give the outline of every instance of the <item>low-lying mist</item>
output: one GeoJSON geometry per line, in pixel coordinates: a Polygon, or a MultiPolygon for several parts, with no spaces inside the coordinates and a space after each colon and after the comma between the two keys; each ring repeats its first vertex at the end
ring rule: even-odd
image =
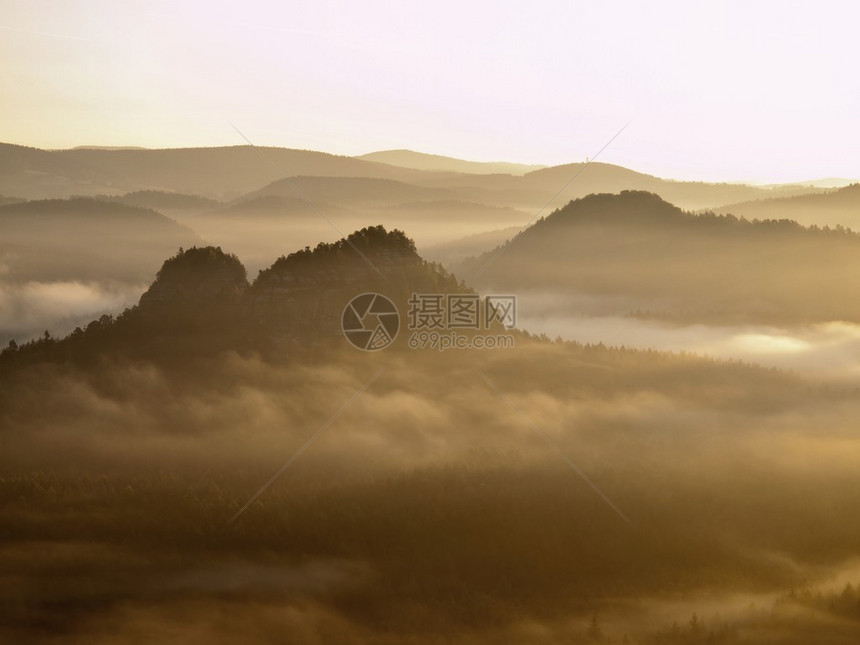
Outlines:
{"type": "MultiPolygon", "coordinates": [[[[38,365],[25,369],[2,391],[2,499],[6,540],[0,557],[10,573],[4,599],[8,635],[34,628],[72,642],[182,634],[211,642],[230,642],[243,624],[258,641],[277,642],[285,628],[300,642],[393,642],[421,634],[425,642],[584,642],[595,613],[605,639],[643,638],[697,611],[709,627],[730,623],[739,634],[750,628],[749,602],[769,606],[777,597],[805,584],[832,585],[856,571],[860,458],[856,429],[860,406],[851,390],[829,388],[780,372],[689,357],[531,341],[524,337],[514,350],[446,353],[403,350],[373,355],[322,350],[306,360],[280,362],[234,353],[177,364],[107,360],[85,370],[69,365],[38,365]],[[273,484],[231,524],[227,522],[379,369],[384,371],[273,484]],[[535,433],[532,423],[630,520],[625,521],[535,433]]],[[[774,634],[784,628],[783,619],[767,613],[774,634]]]]}
{"type": "Polygon", "coordinates": [[[790,370],[815,378],[857,380],[860,376],[860,328],[858,323],[838,320],[827,322],[778,326],[773,325],[672,322],[634,313],[644,308],[645,300],[635,298],[594,296],[564,292],[546,292],[518,291],[519,325],[533,333],[587,343],[676,352],[687,352],[729,360],[737,360],[790,370]]]}
{"type": "MultiPolygon", "coordinates": [[[[239,236],[236,222],[209,220],[206,237],[230,239],[253,274],[222,249],[196,248],[170,258],[138,308],[115,319],[107,317],[60,343],[46,338],[0,356],[0,640],[69,643],[169,640],[212,643],[242,641],[318,643],[666,643],[855,643],[860,621],[860,595],[851,587],[860,577],[860,448],[856,361],[860,328],[849,322],[823,319],[768,325],[717,315],[704,321],[652,317],[647,311],[676,309],[675,296],[615,289],[595,296],[559,289],[496,289],[517,295],[518,327],[572,340],[554,342],[516,330],[509,350],[412,350],[403,338],[377,354],[352,349],[336,327],[342,304],[369,280],[403,302],[414,289],[460,290],[462,283],[419,257],[406,235],[373,226],[350,238],[385,265],[377,278],[343,241],[286,257],[254,281],[254,268],[267,266],[278,249],[325,238],[317,227],[303,229],[261,219],[239,236]]],[[[22,280],[4,282],[2,330],[69,325],[77,318],[136,302],[142,289],[133,282],[22,280]]]]}
{"type": "Polygon", "coordinates": [[[146,288],[145,284],[136,285],[121,283],[106,284],[75,281],[53,281],[47,282],[35,281],[7,283],[0,276],[0,342],[4,347],[9,341],[24,342],[47,331],[54,336],[64,336],[79,326],[83,326],[103,315],[116,314],[135,304],[146,288]]]}

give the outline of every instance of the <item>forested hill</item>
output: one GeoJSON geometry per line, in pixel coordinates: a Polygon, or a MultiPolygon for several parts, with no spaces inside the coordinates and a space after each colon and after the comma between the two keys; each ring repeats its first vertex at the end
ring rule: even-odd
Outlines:
{"type": "Polygon", "coordinates": [[[596,194],[575,200],[518,234],[505,249],[493,249],[454,268],[455,273],[483,288],[553,290],[636,298],[659,316],[774,323],[837,320],[860,321],[860,273],[844,271],[846,266],[860,266],[860,236],[846,230],[804,226],[789,220],[749,220],[729,215],[693,214],[680,209],[652,193],[625,190],[618,194],[596,194]]]}

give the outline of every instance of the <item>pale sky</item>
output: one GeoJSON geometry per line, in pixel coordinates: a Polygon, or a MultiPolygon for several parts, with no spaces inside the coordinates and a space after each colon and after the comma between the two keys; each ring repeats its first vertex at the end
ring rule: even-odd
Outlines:
{"type": "Polygon", "coordinates": [[[243,144],[231,121],[256,144],[304,148],[349,155],[390,148],[407,148],[470,159],[555,164],[591,158],[627,121],[631,124],[598,158],[664,177],[710,180],[788,181],[826,177],[860,177],[860,2],[604,2],[466,2],[355,2],[83,1],[0,0],[0,141],[50,148],[81,145],[202,146],[243,144]]]}

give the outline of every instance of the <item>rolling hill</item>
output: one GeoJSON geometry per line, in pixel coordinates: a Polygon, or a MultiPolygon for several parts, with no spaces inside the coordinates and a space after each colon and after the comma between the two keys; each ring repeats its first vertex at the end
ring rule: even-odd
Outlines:
{"type": "MultiPolygon", "coordinates": [[[[403,194],[407,190],[417,193],[419,188],[440,190],[435,199],[451,199],[538,211],[576,175],[575,179],[558,198],[559,202],[599,191],[644,190],[654,192],[682,207],[692,209],[709,208],[757,198],[806,193],[817,189],[800,186],[765,188],[731,184],[713,184],[662,179],[607,163],[569,164],[525,172],[527,167],[481,166],[481,173],[453,163],[459,170],[432,171],[379,162],[381,158],[402,162],[403,154],[416,161],[410,165],[434,164],[437,158],[416,153],[371,153],[371,159],[339,156],[313,151],[244,146],[172,149],[98,149],[44,150],[0,143],[0,192],[30,199],[67,197],[77,195],[111,195],[142,191],[191,194],[222,201],[236,199],[286,177],[328,178],[317,185],[346,199],[356,188],[355,178],[386,180],[394,183],[378,183],[374,189],[377,201],[389,203],[416,200],[403,194]],[[332,178],[347,178],[343,186],[332,178]]],[[[320,201],[336,202],[326,194],[320,201]]],[[[366,200],[367,194],[359,191],[357,196],[366,200]]]]}
{"type": "Polygon", "coordinates": [[[260,157],[260,152],[285,176],[303,175],[354,176],[399,179],[413,179],[417,171],[346,157],[311,151],[262,147],[256,150],[248,145],[227,147],[162,149],[95,149],[45,150],[9,144],[0,144],[0,194],[12,194],[32,199],[120,193],[149,190],[198,194],[211,199],[230,199],[263,186],[280,176],[260,157]]]}
{"type": "Polygon", "coordinates": [[[469,258],[481,255],[489,248],[497,247],[504,244],[521,231],[521,226],[512,226],[504,228],[478,233],[442,243],[421,247],[422,255],[428,259],[439,262],[447,266],[456,266],[469,258]]]}
{"type": "Polygon", "coordinates": [[[354,208],[371,208],[413,201],[439,201],[453,197],[451,192],[444,188],[432,188],[394,180],[366,177],[332,177],[296,176],[288,180],[280,179],[242,197],[242,201],[256,197],[276,195],[293,198],[297,196],[296,189],[312,202],[326,202],[354,208]]]}
{"type": "Polygon", "coordinates": [[[192,231],[160,213],[144,208],[86,198],[75,198],[66,200],[42,200],[10,204],[0,207],[0,229],[3,233],[0,243],[5,256],[3,282],[52,281],[117,281],[137,284],[147,281],[154,273],[164,256],[179,247],[200,243],[201,239],[192,231]]]}
{"type": "Polygon", "coordinates": [[[123,195],[97,195],[95,198],[122,204],[156,210],[163,213],[185,215],[199,213],[218,207],[220,202],[197,195],[153,190],[144,190],[127,193],[123,195]]]}
{"type": "Polygon", "coordinates": [[[289,180],[278,180],[231,202],[228,206],[213,210],[187,223],[213,242],[233,248],[249,264],[258,269],[269,263],[286,248],[311,244],[319,240],[332,241],[339,231],[360,228],[370,222],[377,222],[387,227],[408,230],[413,238],[421,245],[436,244],[467,235],[529,221],[528,213],[508,206],[492,205],[468,199],[468,191],[425,186],[399,181],[361,177],[346,178],[330,177],[296,177],[289,180]],[[313,206],[304,201],[299,194],[309,199],[313,206]]]}

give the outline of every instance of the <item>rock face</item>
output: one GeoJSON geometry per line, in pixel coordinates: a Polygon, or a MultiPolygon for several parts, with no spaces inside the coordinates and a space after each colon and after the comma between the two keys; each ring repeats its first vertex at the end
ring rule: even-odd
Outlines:
{"type": "Polygon", "coordinates": [[[140,299],[140,310],[149,310],[168,307],[187,307],[239,300],[249,287],[244,267],[235,255],[224,253],[220,247],[195,247],[185,251],[181,249],[177,255],[165,261],[154,282],[140,299]]]}

